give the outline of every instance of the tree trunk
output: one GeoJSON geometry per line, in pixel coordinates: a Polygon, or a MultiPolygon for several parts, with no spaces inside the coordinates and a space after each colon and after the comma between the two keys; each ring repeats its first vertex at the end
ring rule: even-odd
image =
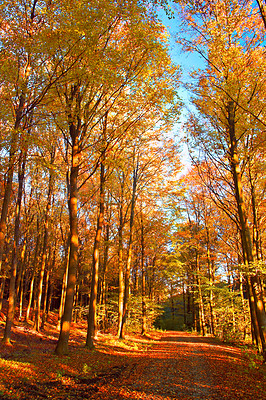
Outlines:
{"type": "Polygon", "coordinates": [[[118,270],[119,278],[119,283],[118,314],[118,331],[117,336],[119,337],[121,331],[123,314],[123,309],[124,287],[124,279],[123,256],[123,236],[124,218],[123,213],[124,191],[124,172],[122,176],[121,189],[121,193],[119,209],[119,217],[118,240],[118,259],[119,267],[118,265],[119,271],[118,270]]]}
{"type": "Polygon", "coordinates": [[[19,300],[19,321],[21,321],[23,316],[23,306],[24,290],[24,282],[25,270],[23,267],[23,271],[22,273],[20,285],[19,300]]]}
{"type": "Polygon", "coordinates": [[[26,312],[26,322],[29,323],[30,319],[30,311],[33,297],[34,289],[35,273],[35,271],[33,271],[33,272],[30,284],[30,288],[28,304],[26,312]]]}
{"type": "Polygon", "coordinates": [[[259,332],[258,340],[261,344],[261,351],[265,362],[266,360],[266,319],[265,308],[262,294],[260,289],[261,287],[259,278],[254,271],[254,264],[255,260],[253,255],[251,237],[247,219],[247,215],[245,205],[241,177],[240,166],[237,149],[237,141],[235,131],[234,103],[229,100],[227,109],[228,113],[228,133],[230,141],[230,159],[231,167],[234,183],[235,196],[237,205],[241,235],[242,245],[244,257],[246,261],[248,269],[251,271],[252,275],[247,280],[247,284],[251,285],[250,296],[252,294],[254,301],[255,315],[252,316],[257,319],[257,322],[254,321],[258,328],[259,332]]]}
{"type": "Polygon", "coordinates": [[[48,292],[49,286],[50,272],[50,268],[48,268],[46,274],[45,285],[44,296],[43,309],[41,325],[41,329],[43,329],[45,328],[45,324],[47,319],[47,308],[48,292]]]}
{"type": "Polygon", "coordinates": [[[0,272],[2,268],[2,261],[3,257],[5,240],[6,230],[6,222],[10,201],[12,191],[13,179],[15,163],[15,159],[17,151],[18,134],[17,130],[19,126],[19,122],[16,122],[14,131],[12,136],[10,148],[9,163],[8,162],[7,177],[5,187],[1,213],[0,224],[0,272]]]}
{"type": "Polygon", "coordinates": [[[6,276],[2,277],[0,288],[0,311],[2,310],[2,306],[4,294],[5,289],[6,277],[4,277],[6,276]]]}
{"type": "Polygon", "coordinates": [[[68,277],[69,259],[70,253],[70,236],[67,241],[66,258],[65,256],[66,261],[66,265],[65,270],[63,277],[62,287],[60,303],[58,315],[57,327],[57,331],[58,329],[60,332],[61,326],[61,322],[64,311],[64,307],[66,294],[67,283],[68,277]]]}
{"type": "Polygon", "coordinates": [[[206,333],[206,329],[205,314],[203,300],[202,290],[201,277],[200,267],[199,262],[199,258],[197,253],[196,256],[196,261],[197,281],[198,288],[199,304],[199,314],[200,330],[200,334],[204,336],[206,333]]]}
{"type": "Polygon", "coordinates": [[[45,327],[45,323],[47,322],[51,304],[52,282],[51,284],[51,272],[55,264],[56,254],[57,249],[56,248],[56,243],[54,243],[53,258],[50,254],[50,260],[47,272],[45,284],[45,292],[43,308],[43,314],[41,328],[44,329],[45,327]]]}
{"type": "Polygon", "coordinates": [[[25,174],[26,156],[26,152],[22,153],[21,151],[20,158],[18,176],[19,185],[16,205],[15,218],[15,222],[14,243],[12,255],[10,277],[8,307],[6,319],[5,329],[3,339],[3,343],[10,344],[11,329],[15,313],[16,292],[15,288],[16,280],[17,269],[18,251],[20,235],[20,219],[21,207],[23,192],[23,187],[25,174]]]}
{"type": "Polygon", "coordinates": [[[208,266],[209,284],[210,289],[209,290],[209,298],[210,318],[210,326],[211,334],[214,335],[216,334],[214,307],[214,295],[213,291],[214,281],[214,264],[211,258],[210,249],[210,239],[209,228],[206,224],[207,248],[207,262],[208,266]]]}
{"type": "Polygon", "coordinates": [[[44,234],[42,254],[41,269],[40,269],[38,289],[37,296],[37,306],[35,312],[35,321],[34,328],[38,332],[41,326],[41,306],[43,287],[43,283],[46,264],[47,248],[48,244],[49,226],[49,222],[50,212],[54,182],[54,178],[52,168],[55,158],[55,146],[51,152],[50,166],[51,166],[50,170],[47,199],[45,214],[44,219],[44,234]]]}
{"type": "Polygon", "coordinates": [[[251,206],[253,218],[253,241],[256,252],[256,259],[259,260],[262,258],[260,243],[261,241],[259,229],[258,217],[257,212],[257,204],[255,183],[255,179],[253,179],[252,174],[252,168],[250,158],[248,158],[247,169],[248,167],[248,175],[250,187],[251,202],[251,206]]]}
{"type": "Polygon", "coordinates": [[[61,355],[68,353],[68,344],[70,332],[70,327],[72,318],[74,294],[75,293],[76,279],[78,260],[78,217],[77,213],[78,191],[78,185],[79,159],[80,153],[78,143],[78,134],[72,122],[70,128],[70,135],[72,139],[72,158],[70,175],[69,196],[68,204],[70,224],[70,246],[69,263],[67,284],[64,311],[62,318],[62,320],[59,337],[55,351],[56,354],[61,355]]]}
{"type": "Polygon", "coordinates": [[[103,314],[104,314],[103,319],[103,329],[104,331],[107,327],[107,289],[108,291],[107,285],[106,278],[108,270],[108,256],[109,250],[110,244],[109,246],[110,234],[110,230],[111,210],[111,204],[110,207],[110,213],[106,226],[104,245],[103,266],[102,286],[101,299],[101,303],[104,309],[103,314]]]}
{"type": "Polygon", "coordinates": [[[126,267],[125,276],[124,289],[123,308],[123,312],[120,330],[118,333],[119,334],[119,338],[123,339],[125,334],[124,329],[125,331],[125,326],[127,315],[129,295],[130,272],[131,263],[132,255],[133,230],[134,220],[134,214],[135,208],[136,194],[138,174],[138,162],[133,174],[133,186],[132,190],[131,209],[130,220],[129,235],[128,250],[126,267]]]}
{"type": "Polygon", "coordinates": [[[89,306],[88,321],[88,325],[86,343],[86,347],[92,348],[94,347],[93,340],[95,335],[96,325],[96,313],[97,293],[98,287],[99,265],[99,252],[101,236],[103,226],[104,218],[104,192],[105,176],[104,159],[101,163],[100,178],[100,196],[99,211],[97,221],[97,226],[94,244],[93,259],[93,266],[91,288],[90,301],[89,306]]]}
{"type": "Polygon", "coordinates": [[[24,277],[25,279],[26,259],[27,239],[27,236],[24,240],[23,249],[22,247],[19,274],[20,279],[17,279],[16,297],[20,299],[19,304],[19,320],[21,320],[22,319],[23,309],[24,291],[26,283],[27,285],[27,278],[25,283],[24,277]]]}
{"type": "Polygon", "coordinates": [[[143,219],[142,210],[141,213],[141,259],[142,287],[142,293],[141,291],[142,297],[142,330],[141,334],[146,336],[147,330],[147,318],[146,311],[147,313],[146,306],[146,298],[145,271],[144,264],[145,250],[144,231],[143,219]]]}

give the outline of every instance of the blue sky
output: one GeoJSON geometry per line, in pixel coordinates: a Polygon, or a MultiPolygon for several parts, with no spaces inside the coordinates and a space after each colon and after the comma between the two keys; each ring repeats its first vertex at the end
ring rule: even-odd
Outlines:
{"type": "MultiPolygon", "coordinates": [[[[184,86],[184,84],[188,83],[190,79],[189,74],[193,69],[203,68],[205,63],[201,56],[196,53],[187,53],[183,52],[181,46],[175,42],[175,37],[180,30],[180,19],[176,11],[174,15],[175,18],[169,19],[163,10],[160,10],[158,14],[170,35],[170,54],[174,63],[180,65],[182,72],[182,81],[181,86],[179,91],[179,95],[183,102],[185,106],[183,110],[179,120],[176,124],[174,128],[174,133],[177,134],[178,138],[182,140],[183,134],[183,125],[186,120],[189,111],[188,110],[192,108],[190,101],[190,94],[184,86]]],[[[183,144],[183,148],[181,156],[182,163],[184,164],[184,172],[186,172],[190,165],[189,156],[187,148],[183,144]]]]}

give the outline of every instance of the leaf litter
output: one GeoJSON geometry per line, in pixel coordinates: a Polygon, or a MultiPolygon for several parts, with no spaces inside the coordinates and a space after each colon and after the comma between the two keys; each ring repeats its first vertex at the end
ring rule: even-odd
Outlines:
{"type": "MultiPolygon", "coordinates": [[[[261,363],[253,349],[226,345],[214,338],[200,336],[183,332],[152,332],[148,338],[135,333],[128,335],[125,340],[118,340],[113,333],[97,333],[94,351],[84,347],[86,331],[85,323],[73,324],[72,328],[68,356],[57,357],[54,352],[58,334],[52,320],[43,332],[37,333],[24,323],[17,323],[13,330],[12,345],[7,347],[0,343],[0,400],[38,400],[42,399],[65,400],[95,399],[100,400],[131,400],[135,399],[152,400],[212,400],[228,399],[261,400],[266,399],[266,366],[261,363]]],[[[4,324],[0,323],[0,333],[3,333],[4,324]]]]}

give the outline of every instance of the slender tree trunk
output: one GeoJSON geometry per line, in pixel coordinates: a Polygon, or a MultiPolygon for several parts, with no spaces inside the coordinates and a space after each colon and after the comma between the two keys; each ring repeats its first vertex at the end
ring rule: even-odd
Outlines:
{"type": "Polygon", "coordinates": [[[53,258],[50,254],[50,261],[48,266],[46,278],[45,283],[45,292],[43,308],[43,314],[41,328],[44,329],[45,327],[45,323],[47,322],[50,309],[51,301],[52,284],[51,281],[51,272],[55,264],[56,254],[56,243],[54,243],[53,258]]]}
{"type": "Polygon", "coordinates": [[[30,284],[30,288],[28,304],[26,312],[26,322],[29,323],[30,319],[30,311],[33,297],[34,289],[35,273],[35,271],[33,271],[31,280],[30,284]]]}
{"type": "Polygon", "coordinates": [[[172,321],[174,321],[175,313],[174,303],[173,290],[173,284],[171,279],[170,284],[170,297],[171,309],[171,313],[172,321]]]}
{"type": "Polygon", "coordinates": [[[80,152],[78,144],[78,133],[72,122],[70,128],[70,135],[72,139],[72,158],[70,176],[69,198],[68,203],[70,223],[70,248],[69,263],[67,285],[64,309],[58,342],[55,351],[56,354],[61,355],[68,353],[68,344],[70,332],[70,327],[72,318],[74,294],[75,294],[76,279],[78,260],[78,217],[77,213],[78,191],[78,182],[79,162],[80,152]]]}
{"type": "Polygon", "coordinates": [[[25,172],[26,158],[26,152],[24,153],[21,152],[20,159],[18,177],[19,184],[18,191],[16,206],[15,219],[15,223],[14,244],[13,248],[11,266],[10,277],[9,292],[8,307],[6,319],[5,329],[3,338],[3,342],[7,344],[11,343],[10,342],[11,330],[15,313],[16,293],[15,287],[16,281],[17,267],[18,251],[20,235],[20,219],[21,207],[23,192],[23,188],[25,172]]]}
{"type": "Polygon", "coordinates": [[[103,263],[103,272],[102,283],[101,304],[103,305],[104,309],[103,326],[104,331],[107,327],[107,284],[106,280],[108,269],[108,256],[109,250],[110,244],[109,246],[110,234],[110,223],[109,223],[111,219],[111,204],[110,206],[110,213],[107,224],[106,223],[105,240],[104,248],[103,263]]]}
{"type": "Polygon", "coordinates": [[[197,280],[198,287],[199,305],[199,314],[200,330],[200,334],[204,336],[206,333],[206,329],[205,314],[203,300],[202,290],[201,275],[199,261],[198,253],[196,256],[196,260],[197,280]]]}
{"type": "Polygon", "coordinates": [[[141,260],[139,260],[139,256],[138,258],[136,258],[132,268],[132,281],[133,286],[132,291],[134,296],[137,296],[139,292],[139,265],[141,264],[141,260]]]}
{"type": "Polygon", "coordinates": [[[50,285],[50,289],[48,294],[47,307],[47,316],[46,321],[48,321],[49,315],[50,314],[52,301],[54,288],[53,280],[51,279],[50,285]]]}
{"type": "MultiPolygon", "coordinates": [[[[230,159],[231,167],[234,183],[234,187],[240,225],[243,253],[249,270],[254,271],[254,264],[255,260],[253,254],[251,237],[247,219],[247,215],[245,205],[241,178],[241,174],[237,148],[237,141],[235,131],[234,103],[231,101],[228,102],[228,131],[230,142],[230,159]]],[[[251,276],[247,278],[247,283],[251,285],[251,289],[250,294],[254,301],[255,314],[254,316],[257,320],[256,324],[259,331],[259,340],[261,344],[261,351],[265,362],[266,360],[266,317],[264,301],[262,296],[260,280],[256,273],[252,272],[251,276]]]]}
{"type": "Polygon", "coordinates": [[[8,165],[7,177],[5,186],[4,195],[2,206],[0,222],[0,272],[2,268],[2,261],[3,257],[5,240],[6,230],[6,223],[12,190],[14,170],[15,166],[15,159],[17,151],[18,134],[17,130],[19,126],[19,119],[15,124],[15,129],[12,136],[10,148],[9,162],[8,165]]]}
{"type": "Polygon", "coordinates": [[[123,304],[123,311],[121,325],[119,336],[120,339],[124,339],[125,335],[125,332],[124,332],[127,315],[128,308],[129,292],[130,273],[130,269],[132,256],[132,238],[131,236],[130,241],[130,242],[128,246],[128,251],[126,268],[125,275],[124,289],[123,304]]]}
{"type": "Polygon", "coordinates": [[[10,146],[8,167],[7,172],[7,176],[1,213],[0,222],[0,272],[2,268],[2,261],[5,241],[6,229],[6,222],[10,201],[12,191],[14,170],[15,166],[16,156],[18,150],[18,146],[20,138],[19,130],[21,129],[22,121],[24,117],[25,95],[27,87],[27,84],[31,69],[30,66],[30,58],[28,57],[24,70],[24,75],[25,79],[22,85],[22,91],[19,97],[19,101],[17,106],[15,110],[15,116],[14,129],[12,130],[12,134],[10,146]]]}
{"type": "Polygon", "coordinates": [[[118,331],[117,336],[119,337],[121,331],[123,314],[123,309],[124,287],[124,279],[123,256],[123,236],[124,218],[123,213],[124,191],[124,173],[123,173],[121,185],[121,195],[119,209],[119,217],[118,240],[118,264],[119,272],[118,270],[119,278],[119,287],[118,310],[118,331]]]}
{"type": "Polygon", "coordinates": [[[104,163],[103,159],[101,163],[100,178],[100,196],[99,211],[97,221],[97,226],[94,244],[93,259],[93,265],[92,278],[90,300],[89,306],[88,321],[88,325],[86,343],[86,347],[92,348],[94,347],[93,340],[95,335],[96,325],[96,310],[98,284],[99,266],[99,252],[101,236],[103,226],[104,218],[104,195],[105,173],[104,163]]]}
{"type": "Polygon", "coordinates": [[[45,284],[44,296],[43,309],[41,325],[41,329],[43,329],[45,328],[45,324],[47,319],[47,308],[48,292],[49,286],[50,272],[50,268],[48,268],[46,273],[45,284]]]}
{"type": "Polygon", "coordinates": [[[21,252],[21,256],[19,272],[19,276],[17,280],[16,294],[16,298],[20,298],[19,305],[19,320],[22,320],[23,308],[24,288],[25,284],[25,279],[24,281],[25,273],[25,261],[27,242],[27,238],[25,238],[24,241],[23,247],[21,252]]]}
{"type": "Polygon", "coordinates": [[[5,289],[6,277],[4,277],[6,276],[2,277],[0,288],[0,311],[2,310],[2,306],[4,294],[5,289]]]}
{"type": "Polygon", "coordinates": [[[147,316],[146,311],[147,313],[146,300],[146,292],[145,271],[144,261],[145,255],[145,246],[144,233],[144,229],[143,216],[141,211],[141,259],[142,287],[142,330],[141,334],[146,336],[147,330],[147,316]]]}
{"type": "Polygon", "coordinates": [[[27,320],[28,320],[30,313],[30,309],[33,302],[33,307],[32,320],[34,321],[35,316],[36,304],[36,277],[38,269],[38,266],[40,254],[40,249],[41,239],[40,228],[39,217],[37,217],[37,223],[36,221],[37,229],[37,236],[35,248],[33,264],[33,277],[32,296],[30,294],[30,298],[27,311],[27,316],[28,314],[27,320]]]}
{"type": "MultiPolygon", "coordinates": [[[[241,298],[242,306],[242,310],[244,322],[244,329],[243,336],[243,340],[247,339],[246,338],[247,331],[246,326],[247,317],[246,312],[246,308],[245,299],[244,295],[243,274],[241,271],[239,275],[240,289],[239,287],[241,298]]],[[[240,258],[239,260],[239,266],[240,264],[240,258]]]]}
{"type": "Polygon", "coordinates": [[[23,269],[21,280],[20,286],[19,299],[19,319],[21,322],[23,315],[23,306],[24,290],[24,283],[25,269],[23,269]]]}
{"type": "Polygon", "coordinates": [[[209,232],[207,227],[207,261],[208,265],[209,285],[210,286],[209,293],[209,297],[210,317],[210,322],[211,334],[215,336],[216,331],[215,327],[215,323],[214,302],[214,295],[213,291],[214,281],[214,267],[210,252],[210,247],[209,232]]]}
{"type": "Polygon", "coordinates": [[[127,316],[128,306],[129,294],[130,272],[131,263],[132,255],[133,230],[134,220],[134,214],[135,208],[136,194],[138,175],[138,162],[133,174],[133,186],[132,190],[131,209],[130,220],[129,235],[128,250],[126,267],[125,276],[124,290],[123,307],[123,312],[120,330],[119,333],[119,338],[123,339],[125,335],[125,325],[127,316]]]}
{"type": "MultiPolygon", "coordinates": [[[[42,254],[41,269],[40,269],[38,289],[37,296],[37,306],[35,312],[35,320],[34,329],[39,332],[41,325],[41,306],[43,287],[43,283],[46,264],[47,252],[48,243],[49,227],[49,222],[50,212],[54,182],[54,178],[52,169],[51,167],[49,177],[48,190],[46,207],[44,221],[44,234],[42,254]]],[[[50,164],[52,168],[55,157],[55,146],[51,151],[51,155],[50,164]]]]}
{"type": "Polygon", "coordinates": [[[248,175],[250,187],[251,203],[252,212],[253,218],[253,241],[254,247],[256,251],[256,259],[259,260],[262,258],[260,243],[261,241],[259,229],[258,217],[257,208],[256,191],[255,184],[256,186],[255,180],[252,176],[252,170],[251,161],[249,157],[248,160],[247,166],[248,170],[248,175]]]}
{"type": "Polygon", "coordinates": [[[69,259],[70,253],[70,236],[67,241],[67,246],[66,255],[65,260],[66,258],[66,264],[65,271],[63,277],[62,287],[60,303],[58,315],[57,330],[60,330],[61,328],[61,322],[64,311],[64,307],[66,294],[67,283],[68,277],[69,259]]]}
{"type": "Polygon", "coordinates": [[[187,324],[187,316],[186,307],[187,309],[186,304],[186,298],[185,283],[183,278],[182,286],[182,290],[183,304],[183,317],[184,325],[186,328],[187,324]]]}
{"type": "Polygon", "coordinates": [[[155,300],[155,274],[156,264],[157,256],[155,255],[152,260],[152,275],[150,285],[150,292],[149,297],[151,301],[155,300]]]}

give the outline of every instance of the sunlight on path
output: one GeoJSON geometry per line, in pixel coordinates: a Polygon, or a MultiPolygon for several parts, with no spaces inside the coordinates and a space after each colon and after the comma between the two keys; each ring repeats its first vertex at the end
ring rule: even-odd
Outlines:
{"type": "Polygon", "coordinates": [[[231,399],[260,400],[265,399],[263,390],[257,392],[256,399],[245,382],[241,377],[239,366],[244,368],[242,355],[240,349],[219,344],[214,338],[202,338],[195,335],[179,332],[163,332],[160,340],[152,341],[146,351],[146,355],[137,351],[130,354],[132,363],[118,380],[100,389],[102,394],[93,398],[120,399],[166,400],[170,399],[193,400],[214,399],[212,400],[231,399]]]}

